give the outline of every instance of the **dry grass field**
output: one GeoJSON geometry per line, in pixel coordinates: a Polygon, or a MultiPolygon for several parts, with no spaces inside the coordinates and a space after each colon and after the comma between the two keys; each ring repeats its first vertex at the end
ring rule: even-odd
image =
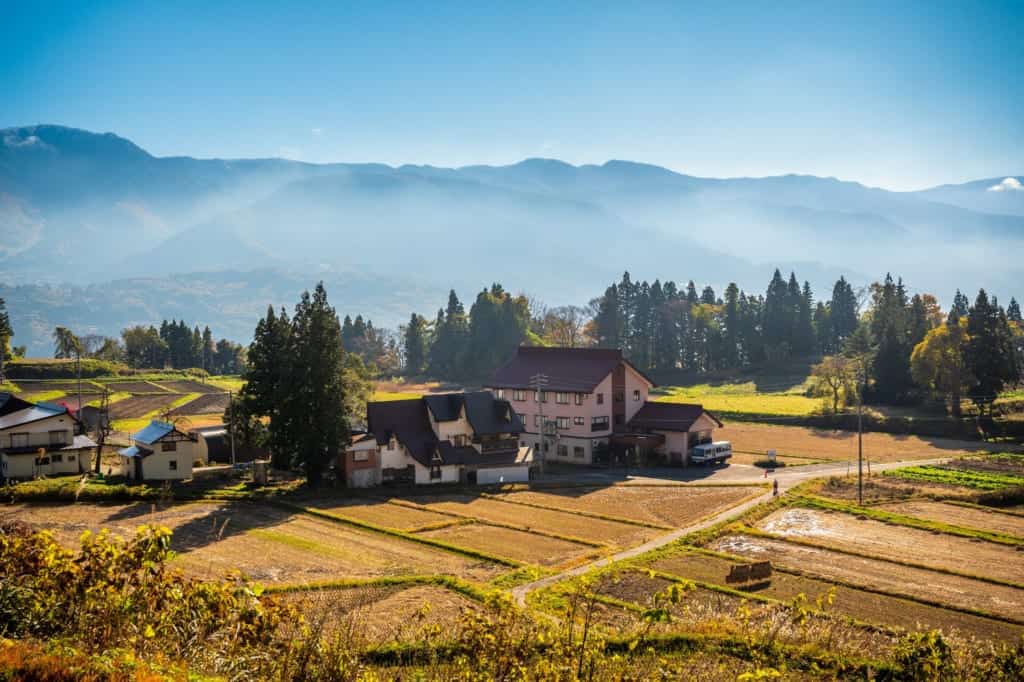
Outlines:
{"type": "Polygon", "coordinates": [[[36,526],[53,530],[61,542],[74,546],[83,531],[106,528],[127,538],[139,524],[155,523],[172,529],[172,547],[179,554],[174,563],[195,575],[222,576],[237,569],[259,582],[287,583],[416,574],[446,574],[481,581],[490,580],[509,568],[401,539],[355,529],[310,516],[253,503],[190,503],[161,508],[151,504],[111,505],[16,506],[4,508],[0,519],[9,515],[36,526]]]}
{"type": "Polygon", "coordinates": [[[175,416],[182,415],[222,415],[228,407],[229,402],[227,394],[216,394],[206,393],[171,410],[170,413],[175,416]]]}
{"type": "Polygon", "coordinates": [[[640,544],[659,533],[655,530],[635,525],[582,516],[552,509],[540,509],[477,496],[452,494],[443,496],[415,497],[414,501],[428,509],[500,524],[515,526],[528,531],[537,530],[548,533],[591,541],[619,548],[640,544]]]}
{"type": "MultiPolygon", "coordinates": [[[[834,461],[857,461],[857,432],[815,429],[804,427],[735,422],[727,422],[717,437],[732,442],[735,451],[762,455],[772,448],[781,456],[795,456],[834,461]]],[[[973,441],[963,441],[939,438],[885,434],[872,432],[863,434],[864,455],[870,462],[886,462],[951,457],[969,454],[984,450],[999,451],[1006,447],[973,441]]]]}
{"type": "Polygon", "coordinates": [[[170,391],[177,393],[198,393],[203,394],[218,393],[222,393],[223,389],[218,386],[193,380],[168,380],[164,381],[156,381],[148,382],[170,391]]]}
{"type": "MultiPolygon", "coordinates": [[[[808,547],[780,540],[738,534],[720,538],[711,545],[711,549],[756,560],[771,560],[773,565],[811,574],[824,580],[834,580],[896,594],[906,594],[961,608],[974,609],[1015,619],[1024,619],[1024,590],[929,570],[904,566],[880,559],[872,559],[843,554],[825,549],[808,547]]],[[[687,561],[701,566],[710,564],[700,555],[681,555],[677,561],[687,561]]],[[[674,558],[664,565],[671,565],[674,558]]],[[[667,567],[662,570],[674,572],[667,567]]]]}
{"type": "Polygon", "coordinates": [[[175,394],[168,393],[160,395],[135,395],[113,403],[108,407],[111,420],[136,419],[169,406],[182,397],[175,394]]]}
{"type": "Polygon", "coordinates": [[[621,486],[579,487],[510,492],[499,495],[501,499],[511,502],[521,502],[550,508],[622,518],[658,526],[679,527],[691,524],[709,515],[737,504],[762,492],[760,488],[741,486],[734,487],[714,486],[621,486]]]}
{"type": "Polygon", "coordinates": [[[799,508],[788,508],[774,512],[756,524],[762,530],[783,537],[791,537],[830,547],[852,550],[885,559],[910,562],[973,575],[980,575],[1024,585],[1024,554],[1010,547],[983,541],[889,524],[869,519],[861,519],[848,514],[799,508]]]}
{"type": "Polygon", "coordinates": [[[422,532],[420,535],[515,561],[549,567],[564,564],[595,552],[593,547],[564,540],[534,534],[524,531],[480,524],[469,524],[422,532]]]}

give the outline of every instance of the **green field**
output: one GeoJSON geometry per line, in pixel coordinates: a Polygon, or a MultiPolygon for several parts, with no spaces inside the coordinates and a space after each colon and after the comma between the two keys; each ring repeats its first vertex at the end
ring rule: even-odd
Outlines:
{"type": "Polygon", "coordinates": [[[686,386],[668,386],[660,387],[652,392],[652,398],[662,401],[685,403],[699,403],[712,412],[727,414],[753,414],[787,416],[806,416],[821,410],[822,402],[820,398],[808,397],[805,383],[782,389],[778,392],[760,391],[754,381],[716,385],[706,383],[686,386]]]}
{"type": "Polygon", "coordinates": [[[916,466],[897,470],[885,471],[884,475],[915,481],[944,484],[967,487],[982,490],[999,490],[1004,488],[1024,486],[1024,477],[1012,474],[978,471],[937,466],[916,466]]]}

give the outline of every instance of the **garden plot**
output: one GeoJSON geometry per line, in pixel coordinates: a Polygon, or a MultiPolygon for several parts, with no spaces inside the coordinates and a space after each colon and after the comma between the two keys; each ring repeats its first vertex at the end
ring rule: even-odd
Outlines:
{"type": "Polygon", "coordinates": [[[146,381],[122,381],[120,382],[107,382],[103,384],[112,392],[124,392],[134,394],[170,393],[154,383],[146,381]]]}
{"type": "Polygon", "coordinates": [[[300,607],[308,623],[315,627],[322,626],[327,633],[344,633],[347,640],[357,645],[363,644],[374,645],[417,641],[439,628],[444,640],[464,615],[479,610],[479,604],[461,594],[436,585],[394,585],[308,591],[287,593],[284,598],[300,607]]]}
{"type": "Polygon", "coordinates": [[[951,525],[982,530],[1024,538],[1024,517],[958,505],[927,501],[910,501],[898,503],[881,505],[877,508],[908,516],[931,520],[951,525]]]}
{"type": "Polygon", "coordinates": [[[459,521],[452,516],[372,499],[351,499],[347,500],[324,500],[309,502],[307,505],[330,513],[383,527],[406,531],[459,521]]]}
{"type": "Polygon", "coordinates": [[[914,568],[880,560],[847,555],[823,549],[813,548],[779,540],[742,535],[733,535],[714,541],[712,549],[745,557],[752,560],[771,560],[775,565],[794,569],[826,579],[836,580],[888,592],[915,596],[924,599],[957,607],[977,610],[1016,619],[1024,619],[1024,590],[918,568],[914,568]]]}
{"type": "Polygon", "coordinates": [[[191,380],[163,380],[159,381],[148,382],[175,393],[190,393],[209,394],[224,393],[223,389],[213,385],[191,380]]]}
{"type": "Polygon", "coordinates": [[[168,406],[183,396],[168,393],[161,395],[135,395],[110,404],[109,409],[110,419],[115,420],[140,418],[168,406]]]}
{"type": "Polygon", "coordinates": [[[172,529],[172,548],[179,553],[173,563],[192,574],[207,577],[220,577],[236,569],[260,582],[287,583],[416,574],[447,574],[485,582],[508,570],[505,566],[466,557],[409,541],[354,529],[332,522],[263,505],[248,503],[192,503],[161,508],[148,502],[129,505],[72,505],[39,507],[22,505],[14,511],[18,518],[37,526],[54,529],[62,542],[76,547],[82,531],[108,528],[122,536],[132,536],[139,524],[155,523],[172,529]]]}
{"type": "Polygon", "coordinates": [[[761,489],[753,487],[639,486],[609,486],[605,487],[579,487],[511,492],[499,495],[500,499],[539,505],[550,508],[622,518],[660,526],[683,527],[761,493],[761,489]]]}
{"type": "Polygon", "coordinates": [[[176,415],[223,414],[228,407],[229,402],[227,394],[217,394],[207,393],[192,400],[171,410],[169,414],[176,415]]]}
{"type": "MultiPolygon", "coordinates": [[[[719,433],[720,439],[732,441],[734,451],[762,454],[773,448],[781,456],[790,455],[835,461],[857,461],[857,435],[855,431],[839,431],[792,426],[769,425],[753,423],[730,422],[719,433]]],[[[865,457],[871,462],[885,462],[953,457],[988,450],[1005,449],[1005,446],[949,439],[869,432],[863,434],[865,457]]]]}
{"type": "Polygon", "coordinates": [[[841,549],[847,549],[898,562],[907,562],[1024,584],[1024,554],[1008,547],[984,541],[894,525],[867,519],[859,519],[848,514],[799,508],[788,508],[773,513],[757,524],[761,530],[784,537],[791,537],[841,549]]]}
{"type": "Polygon", "coordinates": [[[467,495],[443,495],[445,496],[417,497],[416,501],[432,510],[457,514],[495,523],[513,525],[528,530],[533,530],[620,547],[625,547],[642,543],[659,532],[639,526],[594,518],[589,518],[565,512],[513,504],[497,500],[467,495]]]}
{"type": "MultiPolygon", "coordinates": [[[[910,600],[872,593],[843,586],[836,586],[827,581],[784,573],[774,572],[769,580],[753,586],[750,591],[755,594],[773,598],[783,602],[790,602],[802,594],[808,598],[808,606],[814,608],[818,598],[822,598],[822,607],[827,612],[838,613],[859,620],[911,630],[941,629],[947,632],[954,630],[979,637],[1012,641],[1024,633],[1024,627],[927,605],[910,600]],[[830,607],[825,599],[834,588],[833,601],[830,607]]],[[[650,564],[651,568],[678,576],[721,585],[726,584],[726,576],[734,562],[727,559],[693,553],[676,555],[656,560],[650,564]]]]}
{"type": "Polygon", "coordinates": [[[481,524],[468,524],[419,533],[419,535],[496,556],[516,561],[545,566],[554,566],[580,558],[595,551],[593,547],[569,541],[533,534],[528,532],[481,524]]]}

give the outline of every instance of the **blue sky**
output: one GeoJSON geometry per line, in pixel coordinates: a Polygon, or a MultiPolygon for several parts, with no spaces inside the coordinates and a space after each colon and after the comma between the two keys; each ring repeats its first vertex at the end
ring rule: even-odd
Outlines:
{"type": "Polygon", "coordinates": [[[444,165],[499,164],[539,155],[590,164],[616,158],[660,164],[678,171],[703,176],[759,176],[793,172],[835,176],[899,190],[1024,172],[1024,2],[730,3],[714,9],[689,3],[363,3],[159,2],[9,3],[0,22],[0,126],[53,123],[119,133],[155,154],[230,157],[284,156],[311,161],[371,161],[444,165]]]}

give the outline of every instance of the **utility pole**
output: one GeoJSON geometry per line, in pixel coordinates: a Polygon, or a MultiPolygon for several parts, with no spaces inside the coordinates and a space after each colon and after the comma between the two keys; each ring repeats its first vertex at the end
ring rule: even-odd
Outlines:
{"type": "Polygon", "coordinates": [[[540,466],[541,474],[545,474],[546,464],[546,454],[545,450],[546,442],[546,424],[543,413],[543,407],[544,401],[543,388],[548,384],[548,377],[540,372],[531,377],[531,382],[535,391],[535,397],[538,407],[538,417],[540,433],[540,466]]]}
{"type": "Polygon", "coordinates": [[[858,440],[858,505],[863,506],[863,475],[862,418],[863,409],[862,392],[866,381],[862,367],[858,377],[859,381],[860,379],[857,394],[858,440]]]}
{"type": "Polygon", "coordinates": [[[232,469],[236,464],[235,437],[233,399],[233,392],[230,390],[228,391],[229,401],[228,411],[229,415],[229,423],[228,428],[230,440],[231,454],[231,459],[232,469]]]}
{"type": "Polygon", "coordinates": [[[76,414],[80,420],[81,417],[82,401],[81,369],[80,367],[81,353],[81,342],[76,338],[76,366],[78,403],[77,404],[76,414]]]}

